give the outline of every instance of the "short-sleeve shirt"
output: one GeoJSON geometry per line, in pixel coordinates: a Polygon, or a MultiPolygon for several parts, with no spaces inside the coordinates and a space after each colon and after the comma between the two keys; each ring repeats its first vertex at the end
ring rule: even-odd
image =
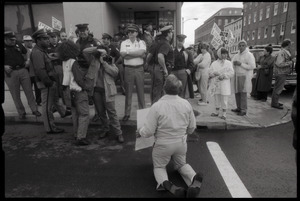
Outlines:
{"type": "MultiPolygon", "coordinates": [[[[121,43],[121,47],[120,52],[125,52],[131,50],[145,50],[146,52],[146,45],[144,41],[142,40],[136,40],[132,43],[129,38],[121,43]]],[[[135,57],[137,58],[127,59],[124,58],[124,63],[125,65],[136,66],[143,65],[144,61],[145,60],[141,57],[135,57]]]]}
{"type": "Polygon", "coordinates": [[[173,49],[169,43],[169,41],[165,39],[161,39],[161,40],[158,45],[158,49],[157,54],[159,54],[160,53],[164,55],[165,59],[165,63],[167,64],[167,63],[172,66],[174,65],[174,56],[173,52],[174,53],[173,49]]]}

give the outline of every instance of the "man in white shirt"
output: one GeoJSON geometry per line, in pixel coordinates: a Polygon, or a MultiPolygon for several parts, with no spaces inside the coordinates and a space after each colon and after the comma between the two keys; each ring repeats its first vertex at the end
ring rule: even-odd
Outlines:
{"type": "Polygon", "coordinates": [[[192,107],[188,101],[178,96],[182,83],[174,74],[170,74],[166,79],[164,89],[166,94],[151,106],[150,110],[147,116],[147,121],[142,128],[138,130],[137,137],[150,137],[154,135],[155,141],[153,148],[152,156],[154,169],[154,175],[157,182],[157,190],[167,190],[176,196],[181,197],[197,197],[200,192],[200,188],[203,177],[201,173],[196,173],[190,165],[186,163],[187,144],[186,140],[187,138],[187,134],[192,134],[196,127],[196,122],[192,107]],[[187,192],[183,187],[178,187],[168,180],[168,175],[166,169],[166,167],[172,158],[174,169],[178,170],[188,187],[187,192]]]}
{"type": "Polygon", "coordinates": [[[132,97],[134,83],[136,87],[138,99],[139,109],[145,108],[144,87],[144,58],[146,51],[146,45],[144,41],[137,38],[139,30],[138,26],[134,24],[130,24],[126,27],[125,31],[129,38],[121,43],[120,53],[124,60],[124,71],[125,93],[125,114],[122,121],[127,121],[130,117],[131,111],[132,97]]]}

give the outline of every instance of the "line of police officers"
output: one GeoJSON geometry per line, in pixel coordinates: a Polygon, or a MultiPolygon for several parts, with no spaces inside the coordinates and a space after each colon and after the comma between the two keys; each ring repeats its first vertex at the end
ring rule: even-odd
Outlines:
{"type": "MultiPolygon", "coordinates": [[[[133,88],[134,84],[136,86],[139,106],[140,109],[145,108],[144,87],[144,74],[145,70],[150,71],[152,80],[151,93],[151,103],[154,104],[158,99],[164,95],[163,87],[166,76],[171,73],[175,74],[183,83],[182,90],[180,96],[184,98],[188,96],[193,97],[192,79],[191,72],[194,70],[192,54],[183,47],[185,35],[177,35],[177,45],[174,49],[171,44],[173,40],[173,26],[169,25],[162,28],[155,38],[151,35],[152,29],[152,24],[147,25],[144,35],[140,35],[138,26],[134,24],[129,24],[125,27],[120,27],[120,32],[113,36],[122,41],[117,48],[112,42],[112,37],[105,32],[102,36],[102,43],[93,37],[88,28],[88,24],[78,24],[76,32],[79,38],[76,42],[80,49],[80,53],[77,58],[78,63],[81,68],[88,69],[91,64],[91,60],[92,54],[84,54],[84,49],[92,47],[98,47],[102,45],[108,48],[108,55],[113,58],[112,63],[117,65],[118,69],[122,88],[125,95],[125,114],[122,120],[126,121],[130,118],[133,88]]],[[[32,36],[36,43],[30,55],[30,64],[34,71],[36,83],[41,92],[41,96],[43,120],[46,132],[50,134],[62,133],[64,130],[55,126],[53,113],[56,109],[62,117],[70,115],[71,101],[70,90],[63,90],[61,85],[63,77],[62,62],[57,54],[58,42],[58,32],[48,31],[43,29],[35,31],[32,36]]],[[[16,64],[11,62],[16,62],[15,57],[10,56],[9,50],[20,52],[23,46],[18,44],[9,46],[10,39],[15,39],[14,32],[6,32],[5,37],[7,41],[5,48],[5,70],[9,73],[8,65],[12,66],[12,75],[18,72],[24,72],[19,70],[24,63],[20,56],[20,62],[16,64]]],[[[107,112],[107,108],[103,110],[96,109],[96,113],[99,117],[103,126],[106,126],[100,134],[100,139],[108,135],[109,129],[106,122],[107,112]]],[[[18,95],[13,95],[14,100],[20,115],[24,114],[24,111],[17,100],[18,95]]],[[[25,91],[26,97],[31,97],[30,101],[34,100],[31,85],[27,84],[31,88],[25,91]]],[[[9,86],[12,94],[18,91],[10,85],[8,73],[7,73],[5,79],[9,86]]],[[[92,94],[90,96],[94,103],[99,102],[99,97],[92,94]]],[[[32,104],[31,108],[34,114],[39,115],[35,104],[32,104]]],[[[124,142],[123,137],[119,131],[118,142],[124,142]]],[[[116,120],[109,123],[112,124],[119,124],[116,120]]]]}

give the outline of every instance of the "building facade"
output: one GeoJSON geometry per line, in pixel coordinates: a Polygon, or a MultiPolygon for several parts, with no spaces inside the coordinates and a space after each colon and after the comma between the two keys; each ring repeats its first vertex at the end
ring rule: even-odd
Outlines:
{"type": "Polygon", "coordinates": [[[21,40],[23,35],[31,35],[41,25],[68,33],[76,30],[75,24],[87,23],[95,38],[101,39],[103,33],[107,33],[113,35],[119,31],[118,26],[123,23],[134,23],[138,25],[142,31],[144,25],[151,22],[156,32],[158,30],[160,25],[173,24],[175,34],[181,33],[181,7],[184,2],[53,2],[42,3],[26,2],[19,2],[15,3],[11,2],[5,2],[4,13],[4,32],[9,30],[15,32],[18,40],[21,40]]]}
{"type": "Polygon", "coordinates": [[[242,36],[242,31],[243,19],[242,17],[224,26],[224,31],[229,33],[229,29],[232,33],[234,38],[234,42],[231,47],[225,47],[227,48],[229,52],[234,52],[238,50],[238,42],[241,40],[242,36]]]}
{"type": "Polygon", "coordinates": [[[222,31],[224,30],[224,26],[242,17],[242,8],[225,8],[221,9],[208,19],[204,22],[204,24],[199,27],[195,30],[195,44],[201,41],[210,43],[213,37],[213,35],[211,35],[211,31],[214,23],[216,23],[218,26],[222,31]]]}
{"type": "Polygon", "coordinates": [[[280,45],[284,39],[288,38],[291,39],[294,45],[292,45],[292,54],[297,54],[296,49],[297,51],[296,43],[297,45],[297,10],[296,12],[297,7],[296,2],[243,2],[243,19],[242,38],[247,41],[249,46],[260,45],[266,45],[270,44],[275,45],[280,45]]]}

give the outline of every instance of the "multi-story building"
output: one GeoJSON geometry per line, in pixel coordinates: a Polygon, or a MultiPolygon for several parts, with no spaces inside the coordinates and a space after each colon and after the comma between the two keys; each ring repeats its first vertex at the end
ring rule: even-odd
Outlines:
{"type": "Polygon", "coordinates": [[[234,39],[234,43],[229,47],[225,47],[230,51],[228,52],[233,52],[238,50],[238,42],[241,40],[242,32],[243,19],[242,17],[224,26],[224,31],[229,33],[231,30],[231,32],[233,35],[234,39]]]}
{"type": "Polygon", "coordinates": [[[297,34],[296,30],[297,20],[297,7],[296,2],[243,2],[243,19],[242,38],[247,41],[249,46],[274,44],[272,45],[280,45],[284,39],[288,38],[291,39],[294,45],[292,45],[292,53],[296,55],[297,34]]]}
{"type": "Polygon", "coordinates": [[[184,2],[43,2],[36,3],[34,2],[5,2],[4,13],[4,30],[6,31],[10,30],[15,32],[18,40],[22,40],[22,36],[26,34],[30,35],[41,25],[48,28],[54,28],[69,33],[70,29],[74,31],[76,29],[75,25],[82,23],[89,23],[89,28],[93,33],[95,38],[101,39],[102,33],[106,32],[112,35],[118,32],[118,26],[122,23],[136,23],[142,30],[144,25],[150,22],[152,23],[155,30],[157,31],[160,25],[172,24],[174,27],[175,34],[181,33],[181,7],[184,2]]]}
{"type": "Polygon", "coordinates": [[[211,30],[215,22],[222,31],[224,30],[224,26],[242,17],[242,8],[224,8],[222,9],[221,9],[204,22],[204,24],[199,27],[195,30],[195,44],[201,41],[210,43],[214,35],[211,35],[211,30]]]}

